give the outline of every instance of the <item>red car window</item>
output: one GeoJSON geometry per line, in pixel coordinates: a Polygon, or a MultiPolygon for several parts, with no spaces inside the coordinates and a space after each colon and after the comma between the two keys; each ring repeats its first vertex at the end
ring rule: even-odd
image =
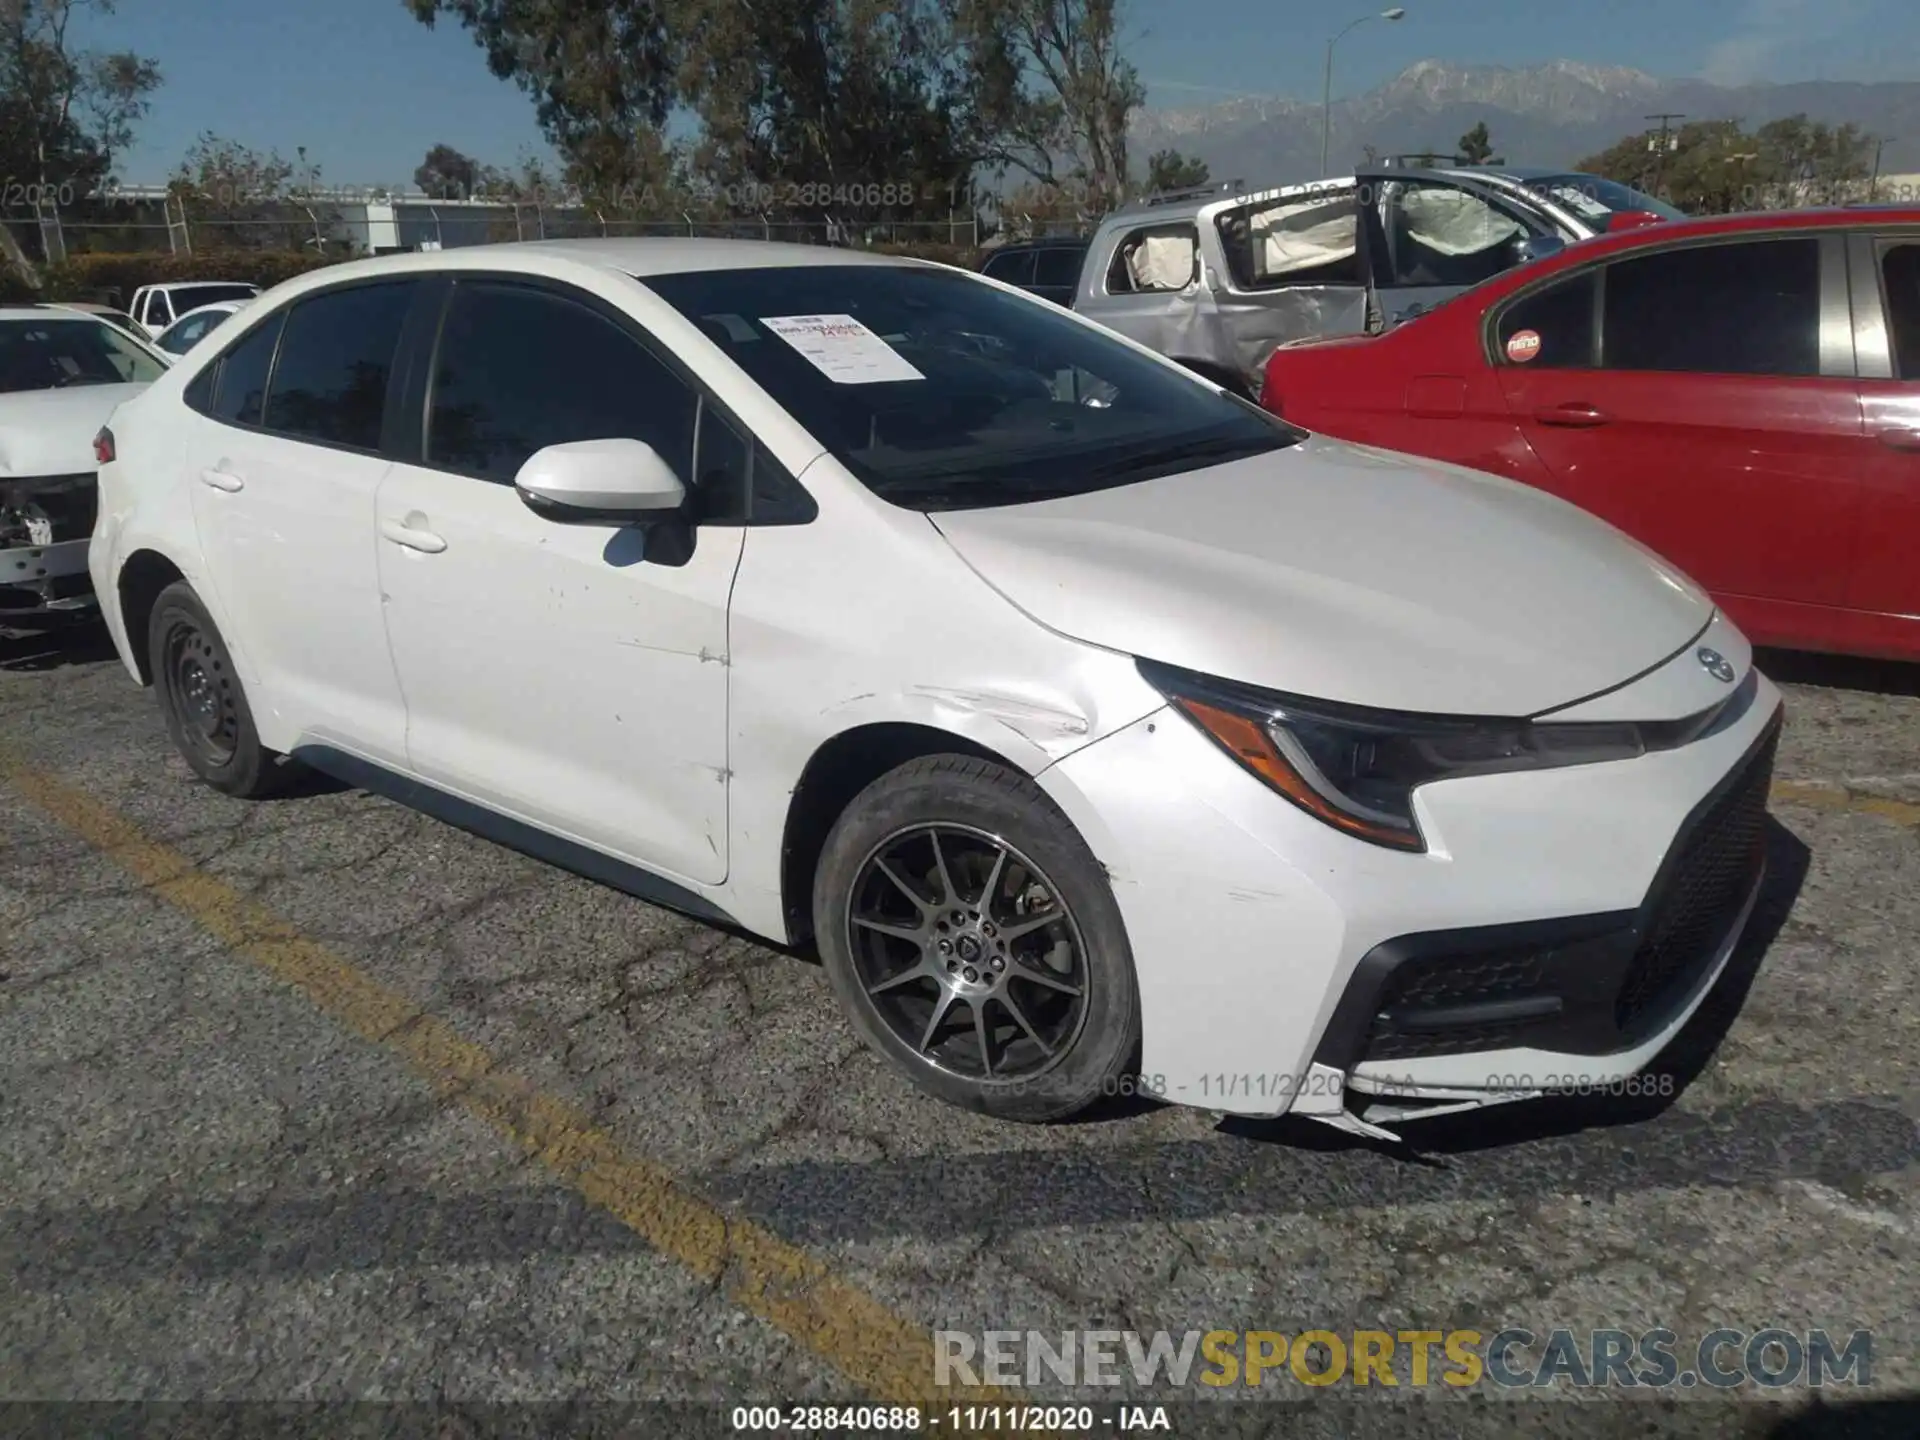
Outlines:
{"type": "Polygon", "coordinates": [[[1907,243],[1891,247],[1883,254],[1882,269],[1887,308],[1891,325],[1896,373],[1903,380],[1920,379],[1920,244],[1907,243]]]}
{"type": "Polygon", "coordinates": [[[1602,357],[1606,369],[1621,370],[1815,377],[1820,373],[1820,251],[1814,237],[1693,246],[1620,260],[1606,267],[1602,357]]]}
{"type": "Polygon", "coordinates": [[[1589,270],[1522,297],[1501,315],[1496,331],[1496,355],[1501,363],[1547,368],[1588,368],[1594,364],[1597,346],[1594,293],[1597,272],[1589,270]]]}

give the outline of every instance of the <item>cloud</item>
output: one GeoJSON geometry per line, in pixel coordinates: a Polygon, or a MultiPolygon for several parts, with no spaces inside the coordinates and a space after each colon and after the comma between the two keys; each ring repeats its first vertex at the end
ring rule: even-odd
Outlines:
{"type": "Polygon", "coordinates": [[[1723,85],[1741,85],[1777,78],[1781,62],[1798,62],[1795,69],[1804,69],[1809,56],[1862,16],[1862,0],[1749,0],[1734,30],[1709,48],[1701,70],[1702,78],[1723,85]]]}

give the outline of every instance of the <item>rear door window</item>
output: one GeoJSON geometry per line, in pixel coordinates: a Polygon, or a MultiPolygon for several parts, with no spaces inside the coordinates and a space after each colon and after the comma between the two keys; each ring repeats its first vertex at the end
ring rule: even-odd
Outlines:
{"type": "Polygon", "coordinates": [[[237,424],[255,426],[261,423],[269,373],[285,317],[284,310],[247,333],[217,361],[218,371],[210,412],[215,418],[237,424]]]}
{"type": "Polygon", "coordinates": [[[295,303],[289,311],[265,409],[264,428],[289,437],[371,451],[379,449],[392,362],[402,328],[418,282],[401,280],[323,291],[295,303]]]}
{"type": "Polygon", "coordinates": [[[1197,227],[1190,223],[1140,227],[1126,234],[1116,248],[1107,273],[1107,290],[1113,294],[1181,292],[1198,279],[1199,240],[1197,227]]]}
{"type": "Polygon", "coordinates": [[[1360,283],[1358,220],[1355,190],[1348,188],[1295,196],[1259,205],[1236,207],[1217,218],[1216,225],[1237,289],[1259,289],[1360,283]]]}
{"type": "Polygon", "coordinates": [[[1531,293],[1510,304],[1494,327],[1496,363],[1534,368],[1590,368],[1594,363],[1597,337],[1595,296],[1598,272],[1590,270],[1531,293]]]}
{"type": "Polygon", "coordinates": [[[1618,261],[1607,267],[1604,282],[1603,365],[1618,370],[1814,377],[1820,373],[1820,258],[1818,241],[1811,237],[1693,246],[1618,261]]]}

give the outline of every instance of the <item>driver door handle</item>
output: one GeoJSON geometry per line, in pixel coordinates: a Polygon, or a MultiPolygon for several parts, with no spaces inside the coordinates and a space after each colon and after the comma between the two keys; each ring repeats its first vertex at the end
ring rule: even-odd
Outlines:
{"type": "Polygon", "coordinates": [[[1537,422],[1544,425],[1568,428],[1590,428],[1610,423],[1610,416],[1596,407],[1583,402],[1573,402],[1556,406],[1539,408],[1533,414],[1537,422]]]}
{"type": "Polygon", "coordinates": [[[405,548],[429,554],[440,553],[448,547],[444,538],[426,529],[417,527],[405,521],[390,518],[380,521],[381,534],[388,540],[405,548]]]}
{"type": "Polygon", "coordinates": [[[229,493],[240,492],[244,487],[245,483],[242,477],[220,469],[204,469],[199,473],[203,483],[212,488],[229,493]]]}
{"type": "Polygon", "coordinates": [[[1920,452],[1920,430],[1896,428],[1890,428],[1879,431],[1879,438],[1881,443],[1891,449],[1909,452],[1920,452]]]}

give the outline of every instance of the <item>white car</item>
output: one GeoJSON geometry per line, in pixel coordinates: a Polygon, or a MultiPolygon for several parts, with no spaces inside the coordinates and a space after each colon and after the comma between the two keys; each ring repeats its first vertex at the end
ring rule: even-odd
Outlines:
{"type": "Polygon", "coordinates": [[[42,624],[91,612],[94,603],[87,570],[87,551],[95,517],[95,436],[117,407],[167,370],[166,359],[117,326],[88,313],[61,305],[0,306],[0,625],[42,624]]]}
{"type": "Polygon", "coordinates": [[[1309,1115],[1348,1128],[1634,1075],[1676,1034],[1725,965],[1762,882],[1767,790],[1782,701],[1702,590],[1618,532],[1545,493],[1495,478],[1307,436],[1129,341],[1004,285],[946,267],[824,248],[690,240],[604,240],[489,247],[357,261],[287,283],[185,358],[112,423],[92,565],[116,644],[198,776],[233,796],[273,789],[293,758],[640,895],[786,943],[816,942],[841,1005],[864,1040],[936,1096],[1005,1118],[1054,1119],[1128,1088],[1226,1112],[1309,1115]]]}
{"type": "Polygon", "coordinates": [[[174,356],[182,355],[251,302],[247,300],[214,302],[186,312],[155,339],[156,346],[174,356]]]}
{"type": "Polygon", "coordinates": [[[128,308],[135,320],[150,337],[157,338],[179,318],[196,309],[218,302],[250,299],[259,295],[260,287],[241,282],[196,281],[192,282],[172,282],[141,287],[135,291],[128,308]]]}

